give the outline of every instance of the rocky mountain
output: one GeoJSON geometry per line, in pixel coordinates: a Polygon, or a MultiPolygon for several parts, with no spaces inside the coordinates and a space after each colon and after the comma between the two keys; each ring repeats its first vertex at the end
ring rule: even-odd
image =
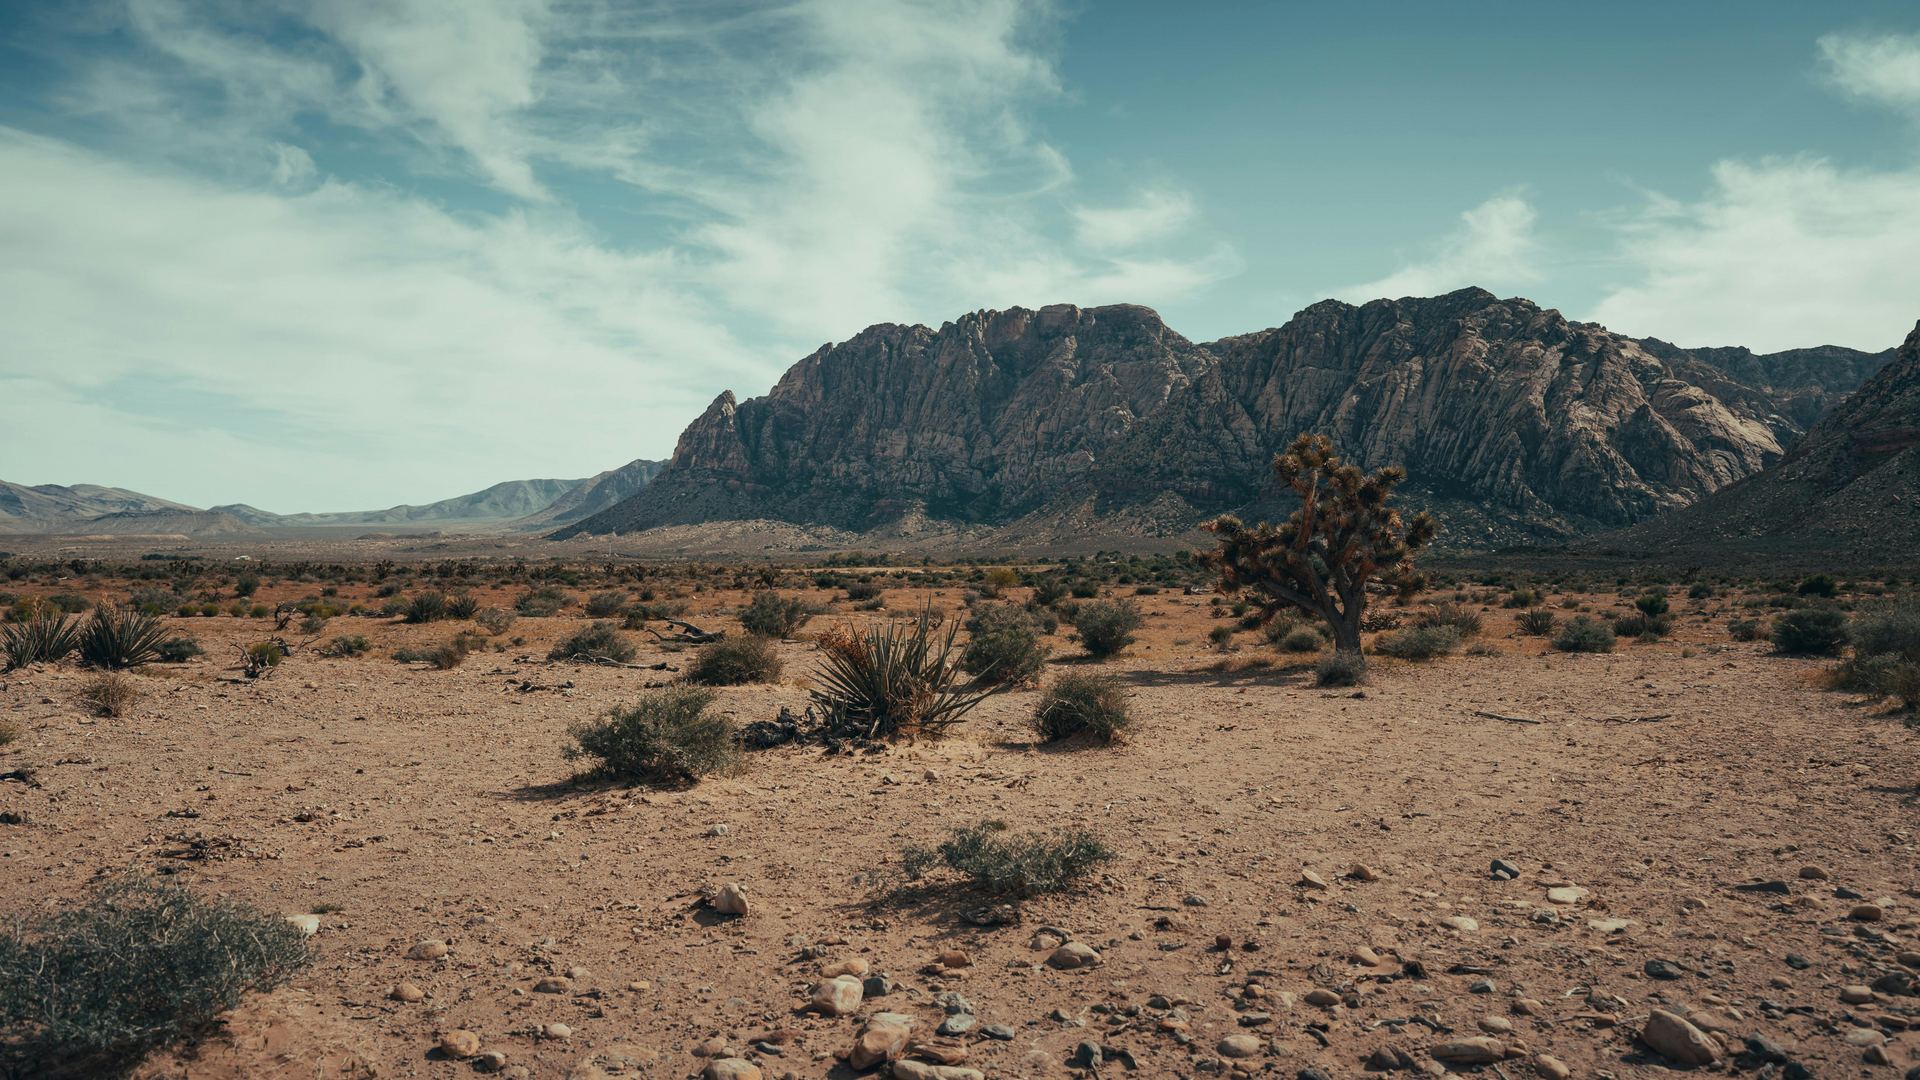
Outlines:
{"type": "Polygon", "coordinates": [[[1783,460],[1669,516],[1607,536],[1604,543],[1632,550],[1687,551],[1737,550],[1758,553],[1816,553],[1853,564],[1905,564],[1920,547],[1920,323],[1896,353],[1895,357],[1794,443],[1783,460]]]}
{"type": "Polygon", "coordinates": [[[1740,377],[1686,349],[1634,340],[1523,301],[1468,288],[1442,297],[1312,305],[1279,328],[1196,346],[1165,326],[1151,309],[1130,305],[980,311],[940,327],[879,325],[797,363],[766,397],[740,401],[726,392],[683,433],[673,458],[643,493],[554,534],[559,537],[731,520],[767,519],[866,531],[907,516],[1007,526],[1028,537],[1071,523],[1138,533],[1176,533],[1221,510],[1264,508],[1271,455],[1303,430],[1329,433],[1347,454],[1369,467],[1395,463],[1409,469],[1413,493],[1493,542],[1587,534],[1677,509],[1776,462],[1821,406],[1806,394],[1841,395],[1875,363],[1871,355],[1838,348],[1761,356],[1721,349],[1725,361],[1790,388],[1740,377]]]}
{"type": "Polygon", "coordinates": [[[53,484],[29,486],[0,481],[0,532],[39,532],[44,522],[85,520],[116,513],[153,513],[169,511],[198,512],[196,508],[123,489],[84,484],[71,487],[53,484]]]}
{"type": "Polygon", "coordinates": [[[400,505],[381,510],[344,512],[277,514],[242,504],[217,505],[213,510],[229,513],[251,524],[268,527],[436,523],[505,521],[542,510],[583,484],[582,480],[535,479],[503,482],[473,493],[424,505],[400,505]]]}
{"type": "Polygon", "coordinates": [[[505,526],[512,531],[532,531],[565,524],[601,512],[636,494],[648,484],[665,465],[664,461],[637,459],[617,469],[604,471],[579,483],[546,507],[511,521],[505,526]]]}

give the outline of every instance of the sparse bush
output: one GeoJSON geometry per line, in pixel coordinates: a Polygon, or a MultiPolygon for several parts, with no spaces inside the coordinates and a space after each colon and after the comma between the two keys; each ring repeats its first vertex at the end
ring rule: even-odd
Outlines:
{"type": "Polygon", "coordinates": [[[902,865],[908,880],[918,880],[938,863],[964,874],[975,886],[990,894],[1029,897],[1068,890],[1098,866],[1117,857],[1095,834],[1084,830],[1057,830],[1049,834],[1028,833],[1017,836],[1005,836],[1002,822],[986,822],[953,830],[948,840],[933,849],[911,846],[902,849],[902,865]]]}
{"type": "Polygon", "coordinates": [[[699,685],[720,686],[777,681],[783,669],[772,640],[762,636],[749,634],[736,637],[728,637],[718,642],[702,647],[687,676],[688,681],[699,685]]]}
{"type": "Polygon", "coordinates": [[[558,587],[544,586],[537,589],[531,589],[516,602],[516,608],[520,614],[529,617],[549,617],[557,613],[565,604],[565,596],[558,587]]]}
{"type": "Polygon", "coordinates": [[[960,661],[962,669],[989,683],[1023,684],[1039,676],[1050,650],[1040,642],[1041,630],[1029,614],[1012,603],[997,603],[979,606],[964,625],[972,635],[960,661]]]}
{"type": "Polygon", "coordinates": [[[1262,637],[1267,644],[1279,647],[1296,626],[1292,620],[1284,616],[1276,616],[1261,628],[1262,637]]]}
{"type": "Polygon", "coordinates": [[[284,660],[286,653],[276,642],[258,642],[244,649],[244,660],[248,674],[253,675],[276,666],[284,660]]]}
{"type": "Polygon", "coordinates": [[[1771,637],[1773,644],[1778,651],[1791,654],[1818,655],[1837,653],[1851,640],[1847,615],[1834,607],[1809,607],[1789,611],[1776,622],[1771,637]]]}
{"type": "Polygon", "coordinates": [[[249,605],[243,601],[236,600],[227,607],[227,612],[231,617],[238,618],[245,617],[249,609],[249,605]]]}
{"type": "Polygon", "coordinates": [[[1760,621],[1755,619],[1737,619],[1728,621],[1728,630],[1732,638],[1737,641],[1749,642],[1759,640],[1763,635],[1763,627],[1760,621]]]}
{"type": "Polygon", "coordinates": [[[1516,617],[1516,628],[1519,633],[1532,636],[1550,636],[1557,628],[1557,620],[1550,610],[1543,609],[1528,610],[1516,617]]]}
{"type": "Polygon", "coordinates": [[[644,629],[646,622],[680,617],[688,611],[688,605],[681,602],[650,602],[644,601],[631,605],[626,609],[623,624],[624,629],[644,629]]]}
{"type": "Polygon", "coordinates": [[[1131,600],[1098,600],[1081,606],[1075,617],[1074,624],[1080,642],[1087,652],[1099,659],[1117,654],[1135,641],[1133,632],[1141,627],[1144,618],[1131,600]]]}
{"type": "Polygon", "coordinates": [[[1315,666],[1316,685],[1334,687],[1358,685],[1367,679],[1368,667],[1364,654],[1345,651],[1336,651],[1320,659],[1315,666]]]}
{"type": "Polygon", "coordinates": [[[853,582],[846,585],[846,599],[854,601],[868,601],[882,597],[882,588],[878,583],[870,582],[853,582]]]}
{"type": "Polygon", "coordinates": [[[178,1041],[240,1003],[247,993],[272,991],[310,960],[301,932],[285,920],[232,900],[204,901],[181,887],[128,876],[100,886],[83,906],[14,916],[0,930],[0,1039],[31,1043],[47,1061],[84,1053],[127,1059],[178,1041]]]}
{"type": "Polygon", "coordinates": [[[1908,659],[1897,653],[1878,653],[1855,656],[1844,661],[1833,670],[1834,685],[1839,688],[1899,700],[1904,708],[1910,711],[1920,707],[1920,662],[1908,659]]]}
{"type": "Polygon", "coordinates": [[[21,737],[24,732],[22,725],[10,720],[8,721],[0,721],[0,746],[4,746],[16,741],[21,737]]]}
{"type": "Polygon", "coordinates": [[[81,613],[90,609],[93,605],[83,596],[71,593],[59,593],[47,597],[46,602],[61,612],[71,614],[81,613]]]}
{"type": "Polygon", "coordinates": [[[486,607],[475,613],[473,617],[474,621],[479,628],[490,636],[500,636],[510,629],[516,618],[512,612],[496,607],[486,607]]]}
{"type": "Polygon", "coordinates": [[[996,567],[985,574],[983,579],[979,584],[979,589],[982,595],[991,599],[999,599],[1005,591],[1018,585],[1020,576],[1008,567],[996,567]]]}
{"type": "Polygon", "coordinates": [[[1449,653],[1458,648],[1461,640],[1458,630],[1450,626],[1412,627],[1401,631],[1378,635],[1374,642],[1374,649],[1381,654],[1409,660],[1425,660],[1449,653]]]}
{"type": "Polygon", "coordinates": [[[264,618],[272,614],[272,610],[267,604],[255,604],[249,610],[248,614],[254,618],[264,618]]]}
{"type": "Polygon", "coordinates": [[[613,708],[595,720],[575,723],[568,730],[575,744],[565,751],[568,758],[592,757],[600,759],[600,770],[611,775],[651,782],[695,782],[708,775],[732,771],[740,760],[736,728],[731,718],[707,711],[715,698],[714,691],[684,687],[644,691],[632,705],[613,708]]]}
{"type": "Polygon", "coordinates": [[[911,622],[890,622],[858,633],[850,629],[829,631],[818,639],[823,664],[817,675],[821,686],[810,693],[835,728],[851,730],[867,738],[888,737],[905,730],[940,737],[986,697],[986,693],[960,690],[961,667],[953,655],[959,624],[950,624],[942,638],[934,637],[931,609],[925,609],[911,622]]]}
{"type": "Polygon", "coordinates": [[[1477,657],[1494,656],[1499,654],[1498,648],[1489,642],[1477,641],[1468,645],[1464,650],[1465,655],[1477,657]]]}
{"type": "Polygon", "coordinates": [[[78,647],[82,624],[68,616],[55,613],[44,606],[35,610],[23,621],[0,626],[0,649],[7,654],[7,671],[32,663],[56,663],[78,647]]]}
{"type": "Polygon", "coordinates": [[[1856,656],[1896,656],[1906,661],[1920,663],[1920,604],[1909,602],[1878,608],[1858,618],[1853,628],[1853,640],[1856,656]]]}
{"type": "Polygon", "coordinates": [[[548,654],[548,660],[580,659],[587,660],[603,659],[623,663],[631,662],[636,654],[636,648],[622,636],[613,621],[594,622],[555,644],[548,654]]]}
{"type": "Polygon", "coordinates": [[[123,717],[142,696],[141,689],[132,677],[117,671],[106,671],[94,676],[87,681],[80,694],[81,700],[99,715],[116,718],[123,717]]]}
{"type": "Polygon", "coordinates": [[[235,582],[235,597],[240,598],[250,598],[256,593],[261,583],[259,576],[251,571],[247,571],[238,575],[235,582]]]}
{"type": "Polygon", "coordinates": [[[404,616],[404,621],[411,624],[424,624],[445,618],[447,614],[447,597],[438,591],[428,590],[415,595],[407,605],[404,616]]]}
{"type": "Polygon", "coordinates": [[[825,610],[800,596],[782,597],[771,589],[756,593],[747,607],[740,612],[738,617],[743,627],[748,633],[770,638],[789,639],[814,616],[825,610]]]}
{"type": "Polygon", "coordinates": [[[1410,619],[1411,627],[1418,628],[1449,626],[1455,629],[1462,639],[1475,636],[1482,632],[1483,622],[1480,613],[1458,603],[1443,602],[1414,613],[1410,619]]]}
{"type": "Polygon", "coordinates": [[[1134,588],[1134,595],[1139,596],[1152,596],[1157,595],[1162,591],[1158,586],[1150,585],[1142,585],[1134,588]]]}
{"type": "Polygon", "coordinates": [[[1619,637],[1641,638],[1648,634],[1652,634],[1655,640],[1672,632],[1672,615],[1662,613],[1654,615],[1635,614],[1616,618],[1612,624],[1613,632],[1619,637]]]}
{"type": "Polygon", "coordinates": [[[1296,653],[1310,653],[1320,651],[1324,640],[1317,631],[1309,627],[1301,626],[1290,631],[1279,643],[1279,647],[1284,651],[1296,653]]]}
{"type": "Polygon", "coordinates": [[[93,667],[114,670],[140,666],[157,660],[159,645],[166,635],[160,617],[139,611],[104,606],[96,608],[80,634],[77,649],[83,661],[93,667]]]}
{"type": "Polygon", "coordinates": [[[1839,591],[1838,581],[1830,574],[1818,573],[1808,577],[1799,583],[1796,590],[1799,595],[1826,598],[1833,598],[1839,591]]]}
{"type": "Polygon", "coordinates": [[[170,663],[184,663],[193,658],[204,654],[204,650],[199,645],[195,639],[188,637],[173,637],[160,642],[156,650],[156,658],[159,662],[170,663]]]}
{"type": "Polygon", "coordinates": [[[1697,582],[1690,586],[1687,594],[1689,599],[1698,600],[1711,598],[1714,593],[1713,587],[1705,582],[1697,582]]]}
{"type": "Polygon", "coordinates": [[[1090,673],[1070,672],[1059,677],[1045,690],[1036,706],[1033,721],[1034,729],[1044,742],[1055,742],[1084,732],[1108,743],[1120,739],[1132,721],[1124,688],[1116,678],[1090,673]]]}
{"type": "Polygon", "coordinates": [[[1036,580],[1032,593],[1032,601],[1041,606],[1050,606],[1068,596],[1068,585],[1056,574],[1049,574],[1036,580]]]}
{"type": "Polygon", "coordinates": [[[629,599],[625,591],[605,591],[591,594],[584,605],[584,613],[591,619],[609,619],[621,614],[629,599]]]}
{"type": "Polygon", "coordinates": [[[1665,589],[1655,588],[1636,598],[1634,602],[1636,608],[1645,616],[1650,618],[1669,614],[1670,606],[1665,589]]]}
{"type": "Polygon", "coordinates": [[[1098,596],[1098,587],[1097,583],[1083,579],[1078,579],[1070,583],[1069,589],[1071,597],[1077,599],[1091,599],[1098,596]]]}
{"type": "Polygon", "coordinates": [[[461,589],[446,596],[444,613],[446,618],[454,620],[466,620],[474,618],[478,608],[478,600],[467,590],[461,589]]]}
{"type": "Polygon", "coordinates": [[[1530,590],[1516,589],[1509,594],[1503,601],[1503,606],[1510,609],[1522,609],[1531,607],[1540,602],[1540,599],[1536,593],[1530,590]]]}
{"type": "Polygon", "coordinates": [[[1551,644],[1557,650],[1569,652],[1612,652],[1616,644],[1616,635],[1609,626],[1587,615],[1576,615],[1572,621],[1566,624],[1553,638],[1551,644]]]}
{"type": "Polygon", "coordinates": [[[1217,648],[1221,648],[1225,646],[1231,641],[1235,631],[1233,625],[1221,624],[1211,627],[1207,636],[1210,643],[1217,648]]]}
{"type": "Polygon", "coordinates": [[[319,650],[320,656],[334,658],[351,658],[368,653],[371,649],[371,644],[366,637],[358,635],[343,635],[335,638],[319,650]]]}

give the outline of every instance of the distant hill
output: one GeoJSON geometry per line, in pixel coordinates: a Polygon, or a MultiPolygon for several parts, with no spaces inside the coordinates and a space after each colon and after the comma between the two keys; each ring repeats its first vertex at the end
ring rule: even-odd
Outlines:
{"type": "Polygon", "coordinates": [[[637,459],[617,469],[605,471],[580,483],[546,507],[506,523],[512,531],[533,531],[566,524],[606,510],[644,489],[665,465],[664,461],[637,459]]]}
{"type": "Polygon", "coordinates": [[[1920,549],[1920,323],[1893,358],[1795,443],[1782,461],[1673,514],[1603,537],[1601,543],[1629,550],[1681,554],[1689,551],[1824,556],[1853,565],[1910,565],[1920,549]]]}
{"type": "Polygon", "coordinates": [[[506,521],[542,510],[578,487],[583,480],[536,479],[503,482],[473,493],[423,505],[400,505],[381,510],[320,513],[275,514],[240,503],[211,508],[229,513],[253,524],[269,527],[394,524],[506,521]]]}

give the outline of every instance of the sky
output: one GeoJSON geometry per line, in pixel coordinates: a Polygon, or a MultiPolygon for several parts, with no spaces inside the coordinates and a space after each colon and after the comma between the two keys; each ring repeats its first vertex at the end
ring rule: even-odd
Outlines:
{"type": "Polygon", "coordinates": [[[1475,284],[1623,332],[1691,345],[1891,347],[1920,319],[1920,14],[1910,2],[1578,4],[1055,3],[1044,0],[827,0],[781,3],[530,0],[15,0],[0,7],[0,478],[20,483],[106,483],[201,506],[240,501],[278,512],[353,510],[432,501],[519,477],[584,477],[640,457],[669,457],[679,431],[721,391],[760,395],[798,358],[878,322],[938,324],[978,308],[1140,302],[1197,342],[1279,325],[1310,302],[1429,295],[1475,284]]]}

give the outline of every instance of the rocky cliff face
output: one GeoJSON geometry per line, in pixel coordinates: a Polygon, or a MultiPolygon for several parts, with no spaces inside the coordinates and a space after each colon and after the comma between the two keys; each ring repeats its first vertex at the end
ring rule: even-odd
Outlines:
{"type": "MultiPolygon", "coordinates": [[[[1519,529],[1518,536],[1564,537],[1635,522],[1688,504],[1778,461],[1803,428],[1772,385],[1754,385],[1684,349],[1636,341],[1522,301],[1468,288],[1439,298],[1312,305],[1280,328],[1197,346],[1167,328],[1151,310],[1130,306],[978,312],[941,327],[881,325],[802,360],[764,397],[741,402],[724,393],[683,435],[668,467],[639,495],[556,534],[627,532],[663,525],[766,518],[864,531],[913,510],[935,518],[988,524],[1093,516],[1175,530],[1223,509],[1262,509],[1272,454],[1302,431],[1325,432],[1366,467],[1401,464],[1422,496],[1473,515],[1476,530],[1519,529]]],[[[1817,357],[1776,361],[1740,351],[1747,367],[1819,375],[1796,389],[1833,393],[1850,375],[1825,371],[1817,357]]],[[[1839,350],[1857,368],[1868,355],[1839,350]]]]}

